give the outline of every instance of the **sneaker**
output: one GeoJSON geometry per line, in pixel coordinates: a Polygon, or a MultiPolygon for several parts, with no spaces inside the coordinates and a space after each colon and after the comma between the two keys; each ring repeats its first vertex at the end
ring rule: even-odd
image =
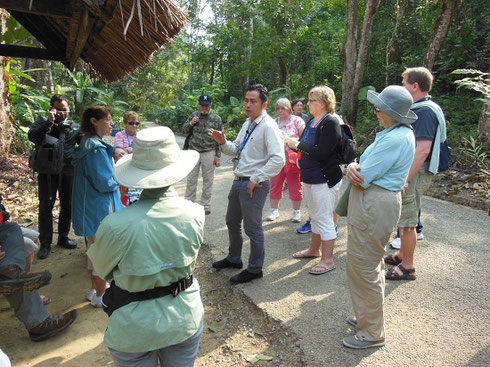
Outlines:
{"type": "Polygon", "coordinates": [[[338,225],[336,225],[335,228],[336,235],[338,235],[339,231],[338,225]]]}
{"type": "Polygon", "coordinates": [[[292,222],[295,223],[299,223],[301,220],[301,210],[293,210],[292,222]]]}
{"type": "Polygon", "coordinates": [[[91,303],[92,306],[96,308],[101,308],[102,306],[102,294],[101,296],[97,296],[97,294],[95,293],[92,298],[90,303],[91,303]]]}
{"type": "Polygon", "coordinates": [[[355,327],[357,327],[357,320],[355,316],[351,315],[346,318],[346,322],[352,326],[355,327]]]}
{"type": "Polygon", "coordinates": [[[351,335],[351,336],[344,338],[343,341],[344,346],[355,349],[364,349],[374,347],[380,347],[385,345],[385,340],[374,341],[370,341],[366,340],[364,336],[359,337],[356,335],[351,335]]]}
{"type": "Polygon", "coordinates": [[[77,310],[73,310],[62,315],[52,315],[47,318],[40,324],[35,327],[28,329],[29,334],[31,341],[40,341],[44,340],[61,331],[65,329],[73,323],[77,316],[77,310]]]}
{"type": "Polygon", "coordinates": [[[238,274],[230,278],[231,283],[235,284],[242,283],[246,283],[251,281],[255,279],[261,278],[263,277],[263,273],[262,271],[258,273],[251,273],[246,269],[244,270],[238,274]]]}
{"type": "Polygon", "coordinates": [[[95,289],[91,289],[87,292],[86,297],[86,298],[88,301],[92,301],[93,297],[96,295],[96,291],[95,289]]]}
{"type": "Polygon", "coordinates": [[[401,247],[401,239],[398,237],[396,238],[390,243],[390,247],[394,249],[400,249],[401,247]]]}
{"type": "Polygon", "coordinates": [[[240,269],[243,267],[243,263],[241,262],[237,264],[230,261],[226,258],[223,259],[212,263],[212,267],[216,269],[232,268],[236,268],[240,269]]]}
{"type": "Polygon", "coordinates": [[[267,217],[266,218],[267,221],[273,221],[279,217],[279,213],[278,209],[271,208],[267,217]]]}
{"type": "Polygon", "coordinates": [[[16,265],[10,264],[12,265],[7,265],[0,268],[0,294],[10,294],[21,290],[26,292],[38,289],[48,284],[52,277],[51,273],[47,271],[35,273],[28,273],[24,272],[16,265]]]}
{"type": "Polygon", "coordinates": [[[424,236],[422,232],[418,232],[417,235],[417,240],[420,241],[424,240],[424,236]]]}
{"type": "Polygon", "coordinates": [[[304,234],[311,232],[311,224],[309,220],[304,224],[304,225],[298,228],[297,229],[297,233],[304,234]]]}

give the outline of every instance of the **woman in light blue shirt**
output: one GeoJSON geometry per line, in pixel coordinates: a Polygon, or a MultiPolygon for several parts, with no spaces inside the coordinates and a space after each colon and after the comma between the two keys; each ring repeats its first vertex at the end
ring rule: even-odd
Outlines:
{"type": "Polygon", "coordinates": [[[401,192],[404,187],[415,152],[415,138],[410,124],[418,118],[410,109],[413,101],[408,91],[400,86],[388,86],[380,94],[369,90],[368,99],[374,106],[377,117],[384,130],[376,135],[375,141],[367,148],[361,157],[360,163],[351,163],[348,167],[346,177],[352,186],[349,196],[348,211],[348,236],[346,272],[355,316],[348,317],[347,322],[356,327],[357,332],[343,340],[344,345],[350,348],[359,349],[382,346],[385,342],[383,310],[385,277],[383,256],[392,232],[396,227],[401,211],[401,192]]]}

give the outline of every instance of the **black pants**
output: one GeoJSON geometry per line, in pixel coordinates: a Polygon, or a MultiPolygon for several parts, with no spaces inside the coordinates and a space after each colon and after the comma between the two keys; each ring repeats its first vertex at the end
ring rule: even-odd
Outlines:
{"type": "Polygon", "coordinates": [[[38,218],[39,224],[39,240],[42,246],[51,245],[53,238],[53,218],[52,213],[57,193],[59,194],[60,208],[58,227],[58,238],[67,238],[71,227],[71,206],[73,179],[73,175],[65,175],[67,174],[56,175],[38,174],[39,201],[39,214],[38,218]]]}

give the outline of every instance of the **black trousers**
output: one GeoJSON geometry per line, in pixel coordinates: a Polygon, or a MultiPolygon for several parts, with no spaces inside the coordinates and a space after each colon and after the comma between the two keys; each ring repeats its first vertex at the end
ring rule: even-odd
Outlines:
{"type": "Polygon", "coordinates": [[[67,238],[71,227],[71,203],[72,197],[73,175],[62,174],[56,175],[38,174],[39,201],[39,214],[38,218],[39,224],[39,239],[41,246],[46,246],[52,243],[53,237],[53,218],[52,213],[57,194],[59,195],[60,209],[58,227],[58,238],[67,238]]]}

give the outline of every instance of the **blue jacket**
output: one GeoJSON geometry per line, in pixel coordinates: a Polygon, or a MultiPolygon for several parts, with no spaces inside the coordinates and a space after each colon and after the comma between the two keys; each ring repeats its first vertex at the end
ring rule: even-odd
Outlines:
{"type": "Polygon", "coordinates": [[[112,159],[114,148],[110,145],[96,138],[88,138],[81,143],[74,151],[72,157],[72,163],[75,169],[74,178],[72,200],[72,217],[73,227],[76,235],[81,236],[90,236],[95,235],[101,221],[110,213],[119,211],[123,209],[119,193],[119,185],[116,181],[113,175],[113,163],[112,159]]]}

